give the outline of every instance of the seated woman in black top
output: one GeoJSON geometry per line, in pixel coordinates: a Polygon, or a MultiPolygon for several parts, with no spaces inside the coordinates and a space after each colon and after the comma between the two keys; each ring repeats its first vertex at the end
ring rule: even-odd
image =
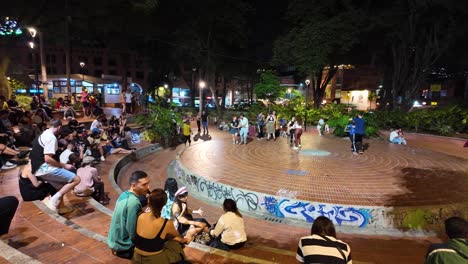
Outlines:
{"type": "Polygon", "coordinates": [[[135,251],[133,256],[132,263],[162,263],[160,264],[178,262],[184,258],[184,254],[181,245],[187,243],[186,238],[181,238],[171,222],[161,217],[161,209],[166,204],[167,198],[167,194],[161,189],[155,189],[150,194],[148,200],[148,207],[144,212],[140,214],[137,220],[135,243],[135,251]]]}

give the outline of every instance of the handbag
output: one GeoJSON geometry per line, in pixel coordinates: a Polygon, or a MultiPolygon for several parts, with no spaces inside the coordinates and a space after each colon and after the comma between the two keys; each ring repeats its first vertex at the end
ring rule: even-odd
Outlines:
{"type": "Polygon", "coordinates": [[[209,245],[211,242],[213,238],[210,234],[211,233],[203,231],[201,232],[195,236],[194,241],[201,244],[205,245],[209,245]]]}

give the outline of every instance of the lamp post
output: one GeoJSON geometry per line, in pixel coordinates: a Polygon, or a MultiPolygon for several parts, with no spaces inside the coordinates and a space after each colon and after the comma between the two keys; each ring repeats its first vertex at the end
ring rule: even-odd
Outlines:
{"type": "MultiPolygon", "coordinates": [[[[84,82],[84,69],[86,65],[85,62],[80,62],[79,64],[81,68],[82,80],[82,82],[84,82]]],[[[84,85],[83,83],[81,84],[84,85]]]]}
{"type": "Polygon", "coordinates": [[[194,66],[192,69],[192,74],[191,91],[190,95],[191,97],[191,102],[190,102],[192,106],[196,105],[194,104],[195,98],[195,73],[197,70],[196,66],[195,68],[194,66]]]}
{"type": "Polygon", "coordinates": [[[201,115],[203,108],[202,89],[205,88],[206,84],[204,81],[200,81],[199,84],[199,111],[200,115],[201,115]]]}
{"type": "Polygon", "coordinates": [[[307,131],[307,118],[308,102],[308,95],[310,80],[308,79],[306,80],[305,81],[306,86],[305,101],[305,108],[306,112],[304,120],[304,131],[307,131]]]}
{"type": "Polygon", "coordinates": [[[351,93],[349,92],[347,92],[348,102],[348,107],[347,105],[348,109],[350,105],[350,97],[351,93]]]}
{"type": "Polygon", "coordinates": [[[38,65],[36,50],[35,38],[37,34],[37,30],[34,28],[32,27],[28,27],[30,28],[27,28],[32,38],[32,40],[28,43],[32,53],[32,62],[34,66],[35,86],[36,92],[38,96],[39,94],[39,87],[38,68],[37,63],[38,65]]]}

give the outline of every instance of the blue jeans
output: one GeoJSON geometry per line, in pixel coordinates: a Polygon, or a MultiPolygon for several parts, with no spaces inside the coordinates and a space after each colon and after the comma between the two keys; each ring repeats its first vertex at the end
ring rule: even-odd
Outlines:
{"type": "Polygon", "coordinates": [[[391,142],[397,144],[401,144],[406,145],[407,143],[405,139],[404,138],[396,137],[398,138],[394,138],[391,142]]]}
{"type": "Polygon", "coordinates": [[[203,128],[204,131],[208,131],[208,122],[206,121],[204,121],[202,122],[203,128]]]}
{"type": "Polygon", "coordinates": [[[246,144],[247,142],[248,128],[244,127],[240,129],[240,133],[241,143],[242,143],[246,144]]]}

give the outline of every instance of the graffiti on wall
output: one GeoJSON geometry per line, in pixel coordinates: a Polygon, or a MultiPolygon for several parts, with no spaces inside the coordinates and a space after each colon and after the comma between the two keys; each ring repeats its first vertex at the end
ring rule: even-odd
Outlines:
{"type": "Polygon", "coordinates": [[[310,201],[299,201],[294,199],[296,193],[289,192],[288,190],[281,190],[276,194],[287,194],[284,196],[276,196],[263,194],[241,189],[215,182],[196,176],[185,170],[179,162],[175,162],[173,167],[175,176],[179,182],[187,187],[191,191],[195,191],[197,196],[208,198],[220,204],[227,198],[235,200],[240,210],[251,212],[255,214],[270,215],[280,218],[291,219],[310,223],[314,222],[317,217],[324,216],[332,220],[334,224],[341,226],[353,226],[363,228],[375,223],[384,224],[384,218],[380,219],[379,214],[384,214],[383,210],[378,211],[377,209],[309,202],[310,201]]]}
{"type": "Polygon", "coordinates": [[[335,224],[342,225],[365,227],[369,224],[373,222],[373,216],[370,209],[358,208],[333,205],[321,204],[301,201],[297,201],[286,199],[278,199],[272,196],[264,196],[264,202],[260,204],[271,214],[280,218],[291,218],[313,222],[318,216],[324,216],[332,220],[335,224]]]}
{"type": "Polygon", "coordinates": [[[210,181],[185,172],[185,170],[181,167],[179,163],[176,163],[174,167],[177,179],[188,187],[191,188],[195,188],[199,194],[221,203],[226,199],[232,199],[236,202],[238,207],[241,208],[246,209],[250,211],[254,211],[258,209],[259,199],[255,193],[233,188],[233,187],[213,182],[210,181]]]}

